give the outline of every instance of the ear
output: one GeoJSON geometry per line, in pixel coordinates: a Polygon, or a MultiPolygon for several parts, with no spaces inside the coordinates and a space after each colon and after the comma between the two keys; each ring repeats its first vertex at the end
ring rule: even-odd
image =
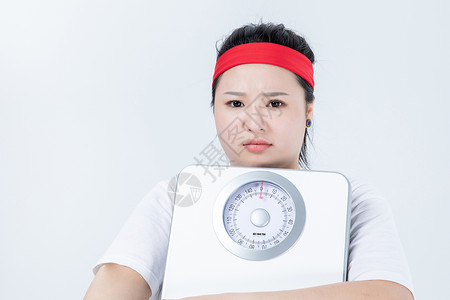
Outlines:
{"type": "Polygon", "coordinates": [[[315,99],[315,95],[314,98],[313,102],[310,103],[306,105],[306,119],[311,119],[312,121],[314,108],[315,99]]]}

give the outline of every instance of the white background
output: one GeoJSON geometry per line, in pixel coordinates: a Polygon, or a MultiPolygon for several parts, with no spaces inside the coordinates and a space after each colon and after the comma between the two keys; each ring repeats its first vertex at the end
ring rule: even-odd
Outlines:
{"type": "Polygon", "coordinates": [[[306,37],[316,55],[315,73],[316,89],[313,144],[311,155],[313,169],[338,171],[365,179],[374,185],[390,202],[410,266],[418,299],[447,299],[450,276],[450,204],[448,193],[450,172],[449,69],[450,37],[449,5],[444,1],[260,1],[189,1],[183,2],[121,1],[2,1],[0,9],[0,299],[81,299],[93,277],[91,268],[107,248],[137,203],[160,179],[168,179],[194,160],[216,134],[212,112],[209,106],[211,79],[215,61],[215,43],[237,27],[261,20],[283,23],[306,37]]]}

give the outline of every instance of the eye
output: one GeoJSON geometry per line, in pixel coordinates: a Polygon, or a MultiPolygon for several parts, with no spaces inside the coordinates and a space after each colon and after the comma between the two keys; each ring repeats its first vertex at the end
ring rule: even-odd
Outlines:
{"type": "Polygon", "coordinates": [[[237,100],[234,100],[230,101],[226,104],[229,105],[231,104],[231,107],[241,107],[243,103],[237,100]]]}
{"type": "Polygon", "coordinates": [[[282,106],[280,105],[284,105],[282,104],[284,103],[278,100],[273,100],[275,101],[271,101],[270,104],[272,104],[276,103],[275,104],[274,106],[273,105],[270,107],[276,107],[275,108],[282,106]]]}

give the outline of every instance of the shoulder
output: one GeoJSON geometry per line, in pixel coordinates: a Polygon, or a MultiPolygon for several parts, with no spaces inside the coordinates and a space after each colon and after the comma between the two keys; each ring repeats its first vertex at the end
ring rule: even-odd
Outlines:
{"type": "Polygon", "coordinates": [[[171,188],[169,186],[171,180],[169,179],[161,179],[152,187],[144,197],[143,200],[151,198],[157,198],[160,200],[167,198],[171,199],[170,198],[170,192],[171,188]]]}
{"type": "Polygon", "coordinates": [[[393,240],[397,240],[396,234],[396,228],[391,208],[388,201],[385,196],[381,193],[379,189],[365,179],[357,178],[353,176],[347,176],[351,186],[351,204],[350,227],[350,233],[351,249],[358,244],[356,241],[361,241],[374,242],[372,238],[380,239],[389,237],[393,240]]]}
{"type": "Polygon", "coordinates": [[[135,208],[135,212],[151,207],[153,209],[157,208],[161,208],[168,211],[172,211],[173,207],[173,189],[170,187],[171,181],[170,179],[162,179],[157,182],[145,195],[135,208]]]}
{"type": "Polygon", "coordinates": [[[352,175],[350,176],[346,176],[349,181],[351,188],[351,213],[352,219],[356,218],[360,218],[369,217],[366,215],[370,212],[372,216],[388,215],[392,214],[389,203],[386,198],[380,190],[372,184],[365,179],[358,178],[352,175]]]}
{"type": "Polygon", "coordinates": [[[369,183],[366,179],[357,177],[353,175],[346,175],[346,176],[349,181],[351,186],[352,196],[354,198],[356,198],[356,200],[360,200],[362,196],[363,197],[373,196],[374,197],[380,197],[380,192],[373,184],[369,183]]]}

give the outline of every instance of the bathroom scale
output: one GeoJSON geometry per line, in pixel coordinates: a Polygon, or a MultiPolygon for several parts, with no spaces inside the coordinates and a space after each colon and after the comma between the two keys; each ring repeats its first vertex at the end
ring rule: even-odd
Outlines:
{"type": "Polygon", "coordinates": [[[271,168],[224,166],[195,164],[185,167],[178,175],[172,187],[174,206],[165,271],[161,293],[162,299],[177,299],[185,297],[224,293],[277,291],[303,288],[346,281],[350,218],[351,187],[347,178],[342,173],[327,171],[317,171],[271,168]]]}

